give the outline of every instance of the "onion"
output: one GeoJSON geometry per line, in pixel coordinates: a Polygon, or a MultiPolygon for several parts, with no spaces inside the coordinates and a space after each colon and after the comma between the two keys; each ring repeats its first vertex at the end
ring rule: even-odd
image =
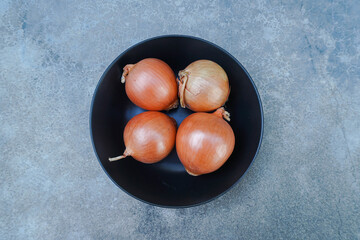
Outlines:
{"type": "Polygon", "coordinates": [[[223,118],[223,117],[229,121],[229,113],[224,110],[224,108],[219,108],[213,113],[194,113],[187,117],[180,125],[176,138],[176,148],[178,156],[186,171],[191,175],[196,176],[213,172],[220,168],[225,163],[232,153],[235,143],[235,138],[234,133],[231,127],[223,118]]]}
{"type": "Polygon", "coordinates": [[[144,109],[158,111],[165,110],[169,110],[178,106],[177,92],[177,85],[175,75],[171,68],[166,63],[161,60],[153,58],[146,58],[135,64],[128,64],[123,69],[124,71],[122,75],[121,82],[125,84],[126,93],[130,100],[136,105],[144,109]]]}
{"type": "Polygon", "coordinates": [[[181,107],[185,108],[186,107],[194,111],[203,112],[212,111],[224,105],[228,98],[230,90],[227,74],[221,66],[214,62],[209,60],[199,60],[190,64],[183,70],[179,72],[179,94],[181,107]]]}
{"type": "Polygon", "coordinates": [[[133,117],[126,125],[123,136],[126,148],[123,155],[108,159],[111,161],[115,161],[130,156],[139,161],[145,163],[154,163],[159,161],[166,157],[171,151],[175,145],[176,127],[176,121],[172,118],[163,113],[159,112],[150,111],[148,112],[144,112],[133,117]]]}

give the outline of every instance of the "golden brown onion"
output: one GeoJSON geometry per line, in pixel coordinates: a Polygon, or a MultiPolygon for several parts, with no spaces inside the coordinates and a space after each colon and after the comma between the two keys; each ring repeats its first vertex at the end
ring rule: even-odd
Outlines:
{"type": "Polygon", "coordinates": [[[187,171],[190,175],[196,176],[213,172],[220,168],[227,160],[233,151],[235,143],[235,136],[231,127],[223,118],[229,120],[229,113],[224,110],[224,108],[220,108],[213,113],[196,113],[192,114],[182,121],[179,127],[176,138],[176,148],[178,156],[187,171]]]}
{"type": "Polygon", "coordinates": [[[176,123],[174,119],[161,112],[148,111],[150,112],[144,112],[133,117],[127,124],[125,128],[123,137],[126,148],[122,156],[111,158],[108,159],[111,161],[115,161],[130,156],[139,161],[145,163],[154,163],[159,161],[166,157],[171,151],[175,145],[176,129],[176,123]]]}
{"type": "Polygon", "coordinates": [[[214,110],[224,105],[228,98],[230,90],[227,74],[221,66],[214,62],[209,60],[199,60],[190,64],[183,70],[179,72],[179,95],[181,107],[185,108],[186,107],[197,112],[205,112],[214,110]]]}
{"type": "Polygon", "coordinates": [[[153,58],[146,58],[135,64],[129,64],[124,67],[121,82],[125,84],[126,93],[130,100],[136,105],[144,109],[158,111],[165,110],[169,110],[178,106],[177,91],[177,85],[175,75],[171,68],[166,63],[161,60],[153,58]]]}

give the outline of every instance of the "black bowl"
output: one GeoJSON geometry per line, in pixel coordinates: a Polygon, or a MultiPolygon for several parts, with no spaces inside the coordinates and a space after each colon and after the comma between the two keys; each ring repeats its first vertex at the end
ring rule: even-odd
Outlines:
{"type": "MultiPolygon", "coordinates": [[[[263,113],[260,98],[254,83],[244,67],[231,55],[223,49],[207,41],[198,38],[187,36],[171,35],[152,38],[141,42],[131,47],[114,60],[103,74],[95,91],[91,106],[90,121],[90,128],[93,146],[100,163],[104,170],[116,185],[132,196],[147,203],[163,207],[189,207],[210,201],[230,189],[244,174],[259,151],[263,130],[263,113]],[[109,162],[108,158],[122,154],[125,148],[123,140],[123,131],[126,124],[132,117],[144,111],[132,103],[126,95],[124,86],[120,81],[123,67],[127,64],[136,62],[149,57],[158,58],[169,64],[176,74],[193,61],[201,59],[209,59],[221,65],[227,73],[232,91],[224,108],[231,114],[231,124],[236,139],[234,151],[226,163],[218,170],[213,173],[195,177],[188,175],[178,158],[174,147],[170,155],[160,162],[153,164],[143,164],[130,157],[116,162],[109,162]]],[[[187,109],[179,108],[167,113],[174,118],[179,126],[183,119],[193,112],[187,109]]]]}

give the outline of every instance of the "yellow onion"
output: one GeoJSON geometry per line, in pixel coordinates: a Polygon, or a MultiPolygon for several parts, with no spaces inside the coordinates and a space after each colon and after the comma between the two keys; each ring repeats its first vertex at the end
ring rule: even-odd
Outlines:
{"type": "Polygon", "coordinates": [[[144,109],[158,111],[165,110],[169,110],[178,106],[177,91],[177,85],[175,75],[170,66],[161,60],[153,58],[146,58],[135,64],[129,64],[124,67],[121,82],[125,84],[126,93],[130,100],[136,105],[144,109]]]}
{"type": "Polygon", "coordinates": [[[191,175],[196,176],[213,172],[220,168],[225,163],[232,153],[235,145],[235,136],[231,127],[223,118],[230,120],[229,113],[224,110],[224,108],[219,108],[213,113],[194,113],[183,120],[179,127],[176,138],[176,148],[178,156],[186,171],[191,175]]]}
{"type": "Polygon", "coordinates": [[[179,95],[181,107],[185,108],[186,107],[197,112],[205,112],[212,111],[224,105],[228,98],[230,91],[229,83],[227,75],[223,68],[215,62],[208,60],[199,60],[192,63],[179,72],[179,95]]]}
{"type": "Polygon", "coordinates": [[[171,151],[175,145],[176,129],[176,121],[172,118],[161,112],[149,111],[137,115],[130,120],[125,127],[123,137],[126,148],[123,155],[108,159],[111,161],[115,161],[130,156],[139,161],[145,163],[154,163],[159,161],[166,157],[171,151]]]}

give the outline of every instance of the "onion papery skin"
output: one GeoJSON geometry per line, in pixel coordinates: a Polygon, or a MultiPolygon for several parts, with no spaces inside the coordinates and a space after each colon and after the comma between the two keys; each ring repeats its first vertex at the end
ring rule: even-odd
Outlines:
{"type": "Polygon", "coordinates": [[[126,157],[131,156],[138,161],[145,163],[155,163],[160,161],[166,157],[172,150],[174,148],[176,135],[176,121],[172,118],[161,112],[150,111],[144,112],[137,115],[130,120],[125,127],[123,137],[126,148],[122,156],[108,159],[111,161],[115,161],[126,157]]]}
{"type": "Polygon", "coordinates": [[[177,95],[178,91],[176,79],[175,75],[170,66],[160,59],[152,58],[146,58],[135,64],[129,64],[125,66],[121,81],[125,84],[126,93],[129,99],[136,105],[146,110],[160,111],[163,110],[169,110],[178,106],[178,100],[177,95]]]}
{"type": "Polygon", "coordinates": [[[180,71],[178,80],[179,86],[179,95],[181,107],[190,109],[196,112],[207,112],[215,110],[224,105],[228,98],[230,93],[230,88],[227,74],[221,66],[214,62],[209,60],[199,60],[188,65],[185,69],[180,71]]]}
{"type": "Polygon", "coordinates": [[[227,160],[233,152],[235,144],[235,136],[231,126],[222,117],[228,118],[229,114],[222,107],[213,113],[194,113],[183,120],[178,129],[176,140],[176,148],[178,156],[186,171],[191,175],[196,176],[213,172],[220,168],[227,160]]]}

